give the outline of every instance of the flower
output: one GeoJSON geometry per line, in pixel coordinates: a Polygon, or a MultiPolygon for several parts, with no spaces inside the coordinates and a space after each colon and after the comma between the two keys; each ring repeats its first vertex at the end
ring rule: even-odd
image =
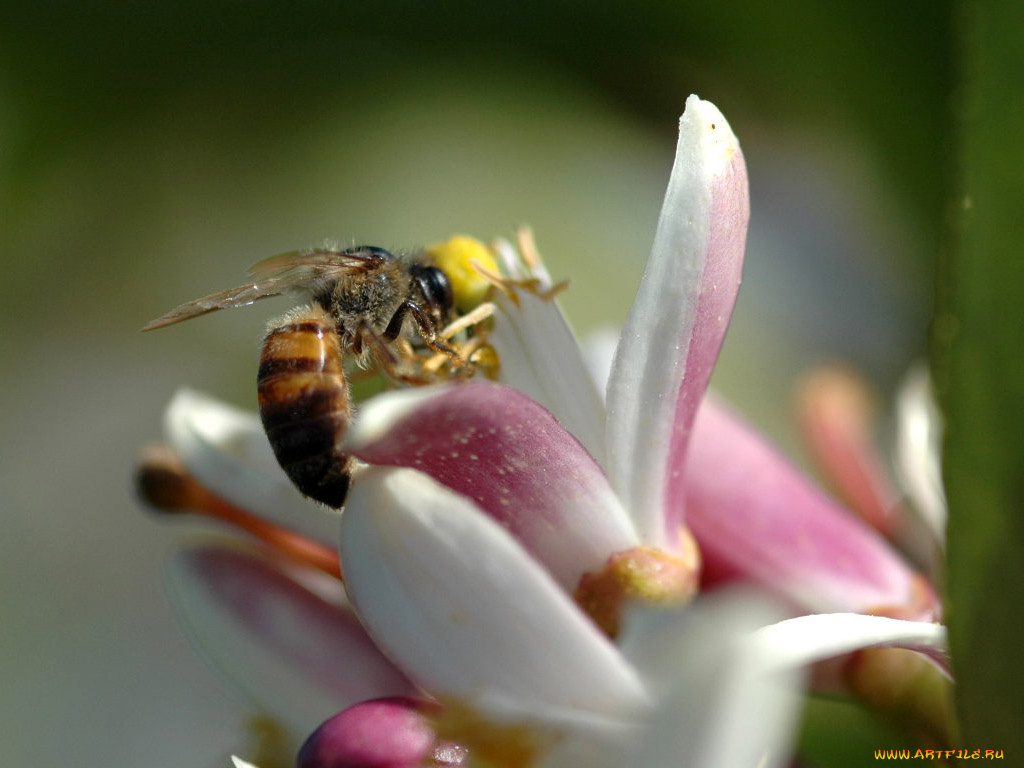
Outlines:
{"type": "MultiPolygon", "coordinates": [[[[218,659],[246,684],[258,677],[292,691],[269,702],[275,709],[302,710],[303,678],[342,708],[367,699],[425,691],[445,705],[433,721],[439,740],[452,739],[495,765],[671,765],[683,748],[702,765],[778,764],[785,756],[792,706],[769,707],[778,720],[764,717],[763,697],[779,698],[780,677],[808,662],[869,646],[901,644],[935,650],[944,644],[941,626],[849,613],[892,610],[929,619],[936,611],[928,586],[881,539],[807,482],[723,405],[703,396],[738,290],[748,214],[746,173],[738,142],[716,107],[691,96],[680,122],[680,142],[650,261],[614,358],[606,409],[557,306],[542,295],[514,290],[497,296],[498,316],[492,336],[507,387],[485,383],[390,392],[365,403],[347,438],[345,449],[363,462],[341,520],[290,492],[255,421],[194,394],[180,394],[167,415],[169,437],[187,470],[175,476],[181,488],[194,479],[213,493],[206,509],[240,508],[275,516],[269,527],[249,526],[267,540],[295,552],[284,533],[296,511],[318,524],[304,533],[327,544],[338,527],[347,606],[333,584],[333,605],[265,561],[220,548],[187,552],[176,568],[178,602],[204,646],[216,645],[232,625],[244,625],[263,656],[221,651],[218,659]],[[659,598],[688,596],[697,571],[686,526],[693,530],[711,570],[768,588],[799,611],[835,611],[835,616],[805,616],[777,624],[778,610],[699,603],[684,610],[626,613],[616,644],[575,603],[588,577],[611,568],[611,583],[633,596],[667,583],[659,598]],[[811,621],[818,642],[795,644],[811,621]],[[720,738],[729,725],[748,738],[720,738]],[[348,620],[354,610],[370,639],[348,620]],[[345,646],[348,664],[334,655],[345,646]]],[[[508,243],[497,247],[508,276],[522,284],[547,278],[524,237],[518,255],[508,243]]],[[[314,739],[336,738],[364,713],[350,711],[326,723],[314,739]]],[[[407,704],[391,701],[373,709],[420,729],[407,704]]],[[[416,738],[425,759],[439,760],[434,744],[416,738]]],[[[615,635],[621,605],[607,628],[615,635]]],[[[322,740],[304,751],[321,755],[322,740]]]]}

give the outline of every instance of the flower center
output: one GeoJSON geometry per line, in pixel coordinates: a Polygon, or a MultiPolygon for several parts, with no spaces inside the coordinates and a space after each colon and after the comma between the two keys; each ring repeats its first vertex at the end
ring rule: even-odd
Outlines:
{"type": "Polygon", "coordinates": [[[619,633],[623,609],[631,602],[641,602],[651,605],[670,606],[684,604],[694,597],[698,588],[700,565],[699,549],[688,529],[682,529],[680,537],[682,545],[680,553],[670,553],[651,546],[640,546],[611,555],[600,572],[584,574],[574,594],[577,603],[609,637],[615,638],[619,633]]]}

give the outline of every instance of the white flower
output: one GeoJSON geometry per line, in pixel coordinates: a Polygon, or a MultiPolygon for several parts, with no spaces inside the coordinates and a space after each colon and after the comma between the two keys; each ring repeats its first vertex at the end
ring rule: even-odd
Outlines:
{"type": "MultiPolygon", "coordinates": [[[[608,414],[556,304],[528,293],[499,300],[493,338],[508,388],[482,383],[390,393],[364,403],[345,448],[371,466],[358,473],[341,522],[291,492],[263,442],[258,424],[192,394],[180,397],[169,413],[169,438],[192,475],[219,497],[295,530],[291,520],[303,516],[306,536],[328,541],[337,526],[348,604],[325,601],[264,560],[222,548],[187,552],[175,570],[179,607],[203,645],[270,709],[310,725],[363,699],[407,694],[418,688],[447,705],[432,721],[441,739],[453,739],[494,765],[677,765],[681,751],[701,766],[776,765],[786,760],[795,670],[813,660],[863,647],[898,644],[934,649],[945,643],[941,626],[844,613],[787,620],[762,603],[698,604],[663,614],[629,615],[616,646],[572,600],[583,576],[603,570],[614,555],[641,550],[667,552],[695,577],[685,526],[694,530],[705,558],[722,575],[743,576],[806,610],[861,611],[894,605],[926,617],[934,611],[933,595],[887,544],[815,489],[729,411],[704,395],[738,290],[748,214],[746,171],[737,140],[716,107],[691,96],[680,124],[680,143],[650,262],[618,348],[608,388],[608,414]],[[247,637],[251,652],[237,654],[232,636],[237,628],[247,637]],[[794,644],[812,621],[816,642],[794,644]],[[351,620],[353,610],[373,643],[351,620]]],[[[312,768],[324,743],[339,751],[355,717],[325,723],[306,755],[312,768]]],[[[521,265],[508,245],[498,249],[512,278],[521,265]]]]}

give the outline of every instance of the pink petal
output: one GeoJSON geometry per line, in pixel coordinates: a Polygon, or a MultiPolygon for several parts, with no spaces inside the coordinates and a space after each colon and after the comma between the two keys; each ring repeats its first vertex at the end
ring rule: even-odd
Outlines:
{"type": "Polygon", "coordinates": [[[645,542],[657,546],[675,546],[676,532],[684,519],[682,470],[695,412],[708,382],[730,318],[740,281],[749,212],[746,165],[737,140],[722,114],[711,104],[691,95],[680,120],[677,152],[651,253],[639,291],[621,336],[608,387],[608,469],[612,483],[634,518],[645,542]]]}
{"type": "Polygon", "coordinates": [[[874,443],[875,410],[872,394],[867,383],[855,373],[836,366],[826,366],[818,369],[804,378],[798,397],[799,413],[803,436],[821,472],[842,499],[869,524],[891,541],[896,537],[903,517],[899,498],[874,443]]]}
{"type": "Polygon", "coordinates": [[[366,402],[350,434],[349,448],[356,457],[371,464],[413,467],[470,499],[503,526],[571,592],[583,573],[600,569],[608,555],[637,545],[637,536],[599,466],[572,435],[551,414],[520,392],[493,384],[479,382],[446,389],[420,389],[385,395],[366,402]]]}
{"type": "MultiPolygon", "coordinates": [[[[415,690],[396,668],[381,655],[351,612],[305,588],[262,557],[238,548],[207,546],[182,551],[173,561],[170,573],[170,591],[176,611],[198,646],[235,686],[261,706],[306,732],[340,709],[362,700],[387,695],[407,695],[415,690]]],[[[333,583],[340,594],[340,582],[333,583]]]]}
{"type": "Polygon", "coordinates": [[[792,467],[739,418],[709,397],[698,414],[685,475],[687,494],[687,521],[701,546],[706,572],[712,577],[738,577],[760,583],[806,611],[898,613],[903,618],[931,618],[939,611],[934,594],[877,533],[837,505],[792,467]]]}

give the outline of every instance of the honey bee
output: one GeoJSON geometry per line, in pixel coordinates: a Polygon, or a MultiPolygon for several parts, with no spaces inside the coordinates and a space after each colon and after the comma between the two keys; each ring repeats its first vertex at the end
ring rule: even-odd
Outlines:
{"type": "Polygon", "coordinates": [[[334,508],[342,508],[350,485],[353,460],[340,449],[353,412],[344,365],[349,358],[374,367],[390,378],[406,384],[421,384],[440,378],[438,360],[447,363],[452,376],[469,376],[474,370],[470,353],[482,349],[482,336],[459,348],[447,339],[488,316],[494,305],[481,305],[446,327],[455,314],[456,298],[448,273],[418,257],[399,257],[379,247],[359,246],[343,249],[325,248],[285,253],[261,261],[249,268],[251,283],[187,302],[147,324],[142,330],[149,331],[218,310],[249,305],[260,299],[304,290],[311,299],[269,324],[262,348],[257,379],[259,409],[263,426],[278,462],[295,485],[305,495],[334,508]]]}

